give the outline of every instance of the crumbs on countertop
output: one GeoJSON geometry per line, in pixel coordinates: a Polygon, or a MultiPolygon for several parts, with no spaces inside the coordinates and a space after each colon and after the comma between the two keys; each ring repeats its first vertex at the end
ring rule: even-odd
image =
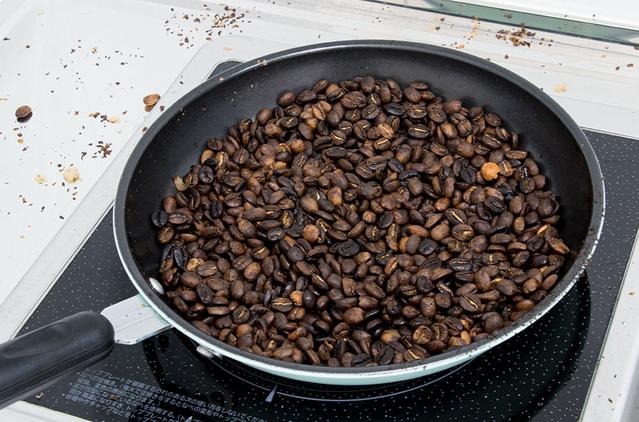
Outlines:
{"type": "MultiPolygon", "coordinates": [[[[194,42],[201,28],[206,41],[211,41],[214,36],[221,36],[225,28],[231,30],[240,28],[239,24],[245,22],[246,13],[238,13],[236,8],[225,5],[223,11],[218,13],[213,14],[211,9],[204,5],[204,11],[197,13],[184,14],[178,15],[173,7],[170,9],[173,14],[170,18],[164,21],[166,34],[175,34],[179,39],[179,45],[188,48],[195,47],[194,42]],[[194,22],[196,25],[187,31],[182,26],[182,21],[194,22]]],[[[248,19],[247,23],[252,22],[248,19]]]]}
{"type": "Polygon", "coordinates": [[[532,44],[523,37],[532,37],[536,35],[536,33],[528,30],[522,26],[514,31],[503,29],[498,31],[495,37],[500,40],[510,41],[514,47],[525,46],[530,47],[532,44]]]}
{"type": "Polygon", "coordinates": [[[76,183],[76,182],[80,180],[80,172],[78,168],[72,165],[70,165],[63,170],[63,177],[66,182],[70,184],[76,183]]]}
{"type": "MultiPolygon", "coordinates": [[[[101,155],[102,158],[107,158],[112,152],[111,148],[111,144],[102,141],[98,141],[97,146],[97,153],[101,155]]],[[[91,158],[96,158],[94,153],[94,156],[91,158]]]]}
{"type": "Polygon", "coordinates": [[[553,88],[553,91],[556,93],[563,93],[567,91],[567,85],[565,82],[561,82],[563,83],[560,83],[553,88]]]}

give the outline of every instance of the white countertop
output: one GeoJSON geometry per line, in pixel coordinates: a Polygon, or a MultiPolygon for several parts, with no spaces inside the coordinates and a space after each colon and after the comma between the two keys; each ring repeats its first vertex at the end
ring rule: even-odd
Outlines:
{"type": "Polygon", "coordinates": [[[639,29],[639,2],[631,0],[610,0],[605,2],[598,0],[565,0],[560,2],[555,0],[472,0],[467,3],[542,15],[604,25],[634,29],[639,29]]]}
{"type": "Polygon", "coordinates": [[[5,0],[0,3],[0,115],[0,230],[5,240],[0,245],[3,268],[0,289],[0,339],[12,336],[61,272],[112,202],[115,185],[127,156],[145,125],[161,112],[159,105],[150,113],[145,112],[142,98],[149,93],[162,93],[165,106],[201,81],[215,61],[223,59],[245,60],[292,46],[347,38],[385,38],[418,41],[455,48],[488,59],[519,73],[549,93],[584,127],[639,138],[636,122],[639,118],[639,52],[631,47],[535,31],[529,48],[496,38],[497,31],[511,27],[355,0],[314,2],[309,0],[290,2],[232,1],[233,8],[196,1],[29,1],[5,0]],[[195,53],[206,44],[205,60],[189,74],[177,77],[195,53]],[[13,113],[22,103],[33,107],[33,116],[27,123],[16,123],[13,113]],[[72,184],[64,183],[63,170],[71,166],[78,168],[80,180],[72,184]]]}

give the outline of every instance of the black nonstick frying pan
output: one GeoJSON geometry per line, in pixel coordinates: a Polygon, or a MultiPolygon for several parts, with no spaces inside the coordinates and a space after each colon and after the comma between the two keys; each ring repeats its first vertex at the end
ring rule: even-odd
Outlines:
{"type": "MultiPolygon", "coordinates": [[[[123,173],[114,206],[115,237],[122,263],[145,302],[169,325],[179,330],[211,352],[278,375],[308,382],[350,385],[383,383],[418,377],[457,365],[499,344],[532,324],[556,304],[578,280],[596,246],[603,222],[604,194],[601,171],[590,144],[572,119],[549,97],[529,82],[490,62],[456,51],[421,44],[390,41],[349,41],[315,45],[285,51],[237,66],[195,88],[163,113],[144,135],[132,154],[123,173]],[[394,79],[403,84],[416,80],[425,80],[444,98],[461,98],[466,104],[483,105],[502,116],[512,130],[520,134],[523,146],[542,167],[560,201],[562,221],[559,227],[562,237],[575,254],[569,257],[560,281],[544,300],[513,324],[476,343],[420,361],[373,367],[351,368],[330,368],[285,362],[244,352],[200,332],[172,309],[150,280],[156,276],[161,251],[148,216],[157,209],[163,195],[173,193],[172,176],[182,174],[197,162],[205,141],[212,137],[222,137],[230,125],[272,104],[284,89],[302,90],[320,79],[341,80],[362,74],[394,79]]],[[[72,316],[0,346],[0,404],[5,405],[26,395],[68,372],[85,367],[107,355],[114,344],[114,331],[108,319],[93,311],[72,316]]]]}

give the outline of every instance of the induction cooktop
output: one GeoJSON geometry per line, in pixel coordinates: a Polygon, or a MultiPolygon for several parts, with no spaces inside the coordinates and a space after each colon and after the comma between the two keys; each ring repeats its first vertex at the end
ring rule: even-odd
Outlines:
{"type": "MultiPolygon", "coordinates": [[[[639,194],[639,169],[632,161],[639,153],[639,142],[606,134],[586,131],[602,166],[606,189],[606,217],[599,245],[585,274],[559,304],[540,320],[517,336],[469,362],[441,373],[410,381],[374,386],[341,387],[302,383],[263,373],[231,360],[200,355],[193,342],[175,330],[166,331],[134,346],[117,345],[109,357],[87,369],[69,376],[26,401],[89,420],[122,421],[213,421],[382,420],[386,421],[463,420],[578,420],[586,397],[631,250],[639,219],[632,202],[639,194]]],[[[109,212],[23,327],[22,334],[65,316],[87,309],[99,311],[136,293],[120,263],[112,234],[112,218],[109,212]]]]}

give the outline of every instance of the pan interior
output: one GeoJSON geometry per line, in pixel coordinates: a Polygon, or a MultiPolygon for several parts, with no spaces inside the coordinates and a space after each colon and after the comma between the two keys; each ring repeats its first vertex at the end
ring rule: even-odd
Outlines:
{"type": "MultiPolygon", "coordinates": [[[[278,95],[286,88],[297,92],[313,85],[318,79],[341,80],[366,74],[381,78],[392,78],[404,85],[415,80],[426,81],[434,92],[446,99],[461,98],[467,106],[482,105],[501,116],[509,129],[520,134],[522,145],[540,165],[561,205],[559,229],[563,238],[573,251],[580,252],[588,235],[593,209],[593,187],[588,165],[575,137],[557,115],[539,99],[506,78],[475,64],[471,60],[464,62],[434,50],[403,47],[396,45],[350,45],[316,50],[269,61],[266,66],[256,66],[225,79],[223,83],[209,81],[198,89],[199,95],[169,118],[165,117],[156,124],[159,130],[146,147],[133,169],[125,201],[124,228],[133,260],[144,277],[156,277],[161,251],[148,216],[160,206],[162,196],[175,193],[171,178],[188,172],[191,165],[197,163],[207,139],[224,136],[228,127],[246,117],[253,117],[260,108],[273,106],[278,95]]],[[[554,290],[565,288],[571,280],[562,280],[554,290]]],[[[576,257],[568,258],[565,269],[569,269],[576,257]]],[[[220,344],[215,338],[211,343],[220,344]]]]}

